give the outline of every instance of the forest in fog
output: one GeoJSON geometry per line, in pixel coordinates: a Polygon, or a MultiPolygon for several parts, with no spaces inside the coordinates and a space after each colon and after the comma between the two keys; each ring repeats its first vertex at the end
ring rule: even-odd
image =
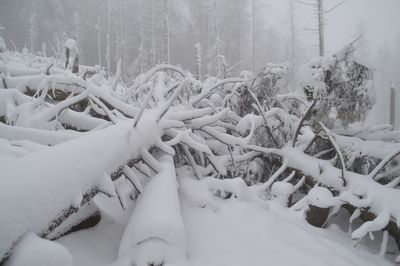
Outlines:
{"type": "MultiPolygon", "coordinates": [[[[71,1],[49,0],[2,0],[0,6],[0,24],[4,29],[0,31],[8,46],[20,50],[24,47],[35,53],[43,53],[49,56],[61,57],[64,43],[69,37],[77,40],[81,63],[85,65],[98,65],[115,73],[117,61],[121,59],[123,76],[130,81],[138,75],[160,63],[171,63],[195,72],[196,43],[201,50],[202,60],[202,78],[216,75],[221,61],[235,74],[239,74],[241,70],[259,71],[266,62],[280,63],[289,62],[295,71],[311,58],[319,55],[317,7],[301,1],[225,0],[100,0],[71,1]]],[[[358,56],[375,67],[376,83],[379,89],[378,104],[381,108],[373,112],[389,121],[389,111],[387,107],[390,85],[400,87],[400,33],[392,21],[378,23],[380,19],[374,18],[368,21],[368,3],[353,0],[338,6],[343,1],[326,1],[323,8],[328,11],[325,17],[325,45],[331,54],[361,35],[364,36],[356,43],[358,56]],[[380,28],[374,30],[385,33],[379,36],[367,28],[372,24],[377,24],[380,28]],[[346,13],[347,17],[342,15],[349,5],[351,11],[346,13]],[[389,31],[391,27],[397,31],[389,31]],[[391,39],[385,40],[389,34],[391,39]]],[[[370,13],[379,4],[369,0],[371,4],[370,13]]],[[[389,10],[390,2],[386,8],[378,12],[389,10]]],[[[378,119],[375,115],[372,120],[378,119]]]]}
{"type": "Polygon", "coordinates": [[[0,0],[0,266],[233,266],[298,265],[385,266],[400,264],[400,0],[47,0],[0,0]]]}

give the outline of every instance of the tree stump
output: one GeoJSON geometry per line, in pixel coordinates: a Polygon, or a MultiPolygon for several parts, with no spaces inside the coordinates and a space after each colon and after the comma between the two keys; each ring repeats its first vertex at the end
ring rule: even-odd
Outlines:
{"type": "Polygon", "coordinates": [[[76,41],[72,39],[68,39],[65,44],[65,67],[66,69],[70,69],[72,72],[73,73],[79,73],[79,55],[77,46],[76,41]]]}
{"type": "Polygon", "coordinates": [[[313,189],[311,189],[307,196],[308,205],[308,209],[306,213],[306,219],[308,223],[314,226],[319,228],[323,228],[326,224],[330,211],[330,207],[334,206],[338,203],[336,198],[334,198],[331,192],[327,188],[315,186],[313,189]]]}
{"type": "Polygon", "coordinates": [[[312,205],[309,205],[309,208],[306,213],[306,219],[308,223],[316,227],[321,228],[325,225],[326,222],[329,215],[329,209],[331,208],[323,208],[312,205]]]}

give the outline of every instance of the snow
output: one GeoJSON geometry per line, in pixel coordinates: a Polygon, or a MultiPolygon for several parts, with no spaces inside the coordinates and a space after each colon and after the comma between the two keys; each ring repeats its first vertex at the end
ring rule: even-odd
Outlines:
{"type": "Polygon", "coordinates": [[[23,236],[14,249],[13,254],[6,263],[5,266],[24,266],[28,265],[33,266],[73,266],[73,259],[71,253],[64,247],[58,243],[43,239],[39,238],[36,234],[32,233],[28,233],[23,236]]]}
{"type": "Polygon", "coordinates": [[[118,245],[129,217],[129,213],[135,205],[130,205],[126,212],[122,210],[117,199],[113,198],[109,199],[106,195],[99,195],[94,198],[94,200],[101,211],[102,218],[99,223],[95,227],[79,231],[65,236],[55,241],[68,248],[69,251],[73,254],[74,260],[74,266],[102,266],[109,265],[117,259],[118,245]]]}
{"type": "Polygon", "coordinates": [[[143,265],[141,262],[156,260],[160,259],[165,262],[173,261],[184,258],[185,250],[185,231],[181,216],[178,194],[178,186],[172,157],[165,155],[160,158],[161,171],[150,179],[137,200],[135,208],[121,240],[118,253],[119,258],[132,256],[139,265],[143,265]]]}
{"type": "Polygon", "coordinates": [[[46,239],[50,239],[52,240],[57,239],[71,231],[73,227],[78,225],[85,221],[86,219],[91,218],[95,218],[94,216],[100,214],[97,205],[92,201],[89,202],[89,203],[84,206],[80,208],[78,212],[74,214],[69,217],[58,227],[47,236],[46,239]]]}
{"type": "MultiPolygon", "coordinates": [[[[219,266],[223,265],[238,266],[248,265],[261,266],[268,264],[285,266],[296,265],[320,266],[325,265],[341,265],[345,266],[358,265],[372,266],[379,265],[393,265],[386,258],[373,255],[361,244],[355,246],[347,234],[334,226],[324,229],[319,229],[307,224],[303,216],[282,207],[278,204],[271,204],[270,210],[266,210],[257,204],[234,199],[224,200],[213,198],[214,203],[219,206],[217,211],[207,207],[193,206],[193,199],[188,200],[187,195],[180,195],[180,208],[186,234],[186,251],[187,261],[178,261],[165,265],[188,266],[219,266]]],[[[66,236],[57,241],[66,246],[73,255],[75,266],[126,266],[130,260],[119,260],[115,262],[118,252],[117,248],[119,239],[123,234],[123,229],[129,217],[126,212],[121,212],[116,200],[110,202],[105,200],[104,196],[100,195],[95,199],[103,213],[104,218],[96,227],[66,236]]],[[[190,187],[197,188],[192,194],[197,194],[196,190],[201,190],[202,183],[192,179],[195,183],[191,182],[190,187]]],[[[165,249],[160,253],[165,255],[165,249]]],[[[186,183],[189,177],[184,178],[186,183]]],[[[151,247],[160,248],[155,245],[151,247]]]]}
{"type": "Polygon", "coordinates": [[[205,208],[209,208],[217,212],[219,208],[210,191],[206,183],[197,181],[190,177],[181,177],[179,180],[179,186],[180,184],[179,190],[182,197],[184,197],[188,204],[193,207],[205,208]]]}
{"type": "Polygon", "coordinates": [[[316,229],[304,222],[303,218],[297,216],[292,213],[280,208],[274,210],[266,211],[255,204],[234,200],[220,201],[218,202],[220,209],[218,213],[206,208],[193,208],[182,202],[183,215],[188,235],[188,258],[191,263],[186,265],[218,266],[223,265],[237,266],[250,265],[258,266],[271,265],[308,265],[312,266],[331,265],[391,265],[389,262],[368,254],[364,250],[354,247],[346,234],[340,231],[316,229]]]}
{"type": "Polygon", "coordinates": [[[211,93],[212,93],[214,89],[218,88],[218,87],[228,83],[235,83],[242,82],[245,80],[241,78],[226,78],[228,79],[221,80],[214,84],[207,84],[207,80],[200,94],[194,97],[190,100],[190,103],[193,105],[197,104],[201,100],[206,97],[211,93]]]}
{"type": "Polygon", "coordinates": [[[143,186],[141,182],[132,169],[126,165],[125,165],[123,169],[123,171],[125,175],[135,187],[138,191],[140,193],[142,193],[143,189],[143,186]]]}
{"type": "Polygon", "coordinates": [[[285,195],[289,195],[293,193],[294,188],[292,184],[285,182],[275,182],[271,187],[271,193],[275,196],[285,195]]]}
{"type": "MultiPolygon", "coordinates": [[[[182,265],[264,265],[268,263],[282,265],[384,265],[389,236],[384,232],[380,253],[373,258],[363,245],[354,248],[349,235],[333,227],[326,230],[314,228],[307,224],[301,212],[309,205],[332,209],[330,217],[346,202],[358,209],[350,218],[350,223],[359,227],[350,235],[359,242],[368,234],[373,239],[373,232],[383,230],[390,221],[400,225],[399,193],[396,187],[400,178],[396,178],[386,185],[379,184],[378,170],[398,152],[398,144],[384,142],[379,134],[397,135],[384,128],[367,130],[368,139],[362,130],[343,137],[324,128],[337,150],[343,149],[350,158],[367,155],[384,160],[367,176],[344,170],[347,184],[343,184],[341,171],[332,160],[320,160],[303,152],[315,135],[311,127],[302,128],[297,147],[290,147],[290,134],[299,120],[297,116],[288,114],[286,107],[274,105],[266,111],[259,108],[260,115],[249,114],[241,118],[226,106],[226,99],[235,94],[235,88],[250,78],[251,73],[242,73],[242,78],[208,78],[205,83],[195,82],[202,92],[195,94],[191,75],[171,65],[159,65],[134,81],[129,90],[119,81],[121,72],[113,78],[98,77],[87,81],[67,71],[53,67],[50,58],[33,64],[36,59],[17,59],[7,51],[0,54],[0,71],[5,73],[0,94],[0,118],[9,124],[0,123],[0,167],[2,171],[0,191],[0,260],[13,250],[10,265],[36,264],[45,265],[57,258],[57,265],[72,265],[72,255],[59,245],[36,237],[57,237],[86,215],[100,210],[103,219],[98,226],[60,239],[75,257],[78,265],[110,265],[118,266],[159,264],[182,265]],[[250,145],[255,130],[266,123],[274,130],[281,126],[288,136],[280,150],[250,145]],[[268,181],[259,184],[265,165],[260,155],[282,157],[280,169],[274,168],[268,181]],[[288,199],[305,183],[305,176],[311,176],[317,184],[291,208],[287,208],[288,199]],[[79,209],[79,213],[69,217],[54,232],[49,229],[66,210],[74,212],[79,209]],[[377,216],[374,220],[360,223],[358,218],[365,207],[377,216]],[[90,98],[84,112],[73,111],[67,107],[90,98]],[[56,90],[70,95],[65,100],[47,99],[56,90]],[[96,189],[103,193],[88,203],[85,193],[96,189]],[[305,175],[296,185],[290,183],[296,173],[305,175]],[[118,180],[110,180],[117,169],[121,175],[118,180]],[[89,259],[99,250],[105,253],[89,259]],[[64,126],[84,131],[64,130],[64,126]],[[181,75],[168,75],[174,71],[181,75]],[[111,122],[106,121],[102,116],[107,116],[111,122]],[[365,141],[374,137],[380,140],[365,141]],[[106,201],[104,195],[113,198],[106,201]],[[250,180],[242,178],[247,174],[250,180]],[[122,208],[126,213],[117,212],[122,208]]],[[[307,64],[300,86],[312,86],[315,99],[325,97],[327,90],[323,72],[336,60],[343,58],[347,50],[333,57],[318,58],[307,64]]],[[[276,87],[288,87],[286,76],[291,74],[288,65],[267,64],[262,73],[269,78],[278,78],[276,87]]],[[[76,41],[68,40],[64,46],[76,51],[76,41]]],[[[275,103],[282,96],[269,99],[275,103]]]]}
{"type": "Polygon", "coordinates": [[[0,137],[4,139],[13,140],[28,140],[37,143],[45,145],[54,145],[59,144],[78,137],[82,135],[81,133],[74,131],[70,130],[60,131],[47,131],[38,129],[34,129],[21,127],[15,127],[1,123],[0,124],[0,137]]]}
{"type": "Polygon", "coordinates": [[[356,209],[352,214],[349,219],[350,224],[353,223],[354,220],[358,218],[360,218],[358,217],[362,214],[361,213],[360,209],[356,209]]]}
{"type": "Polygon", "coordinates": [[[196,118],[191,120],[190,122],[190,126],[195,129],[200,129],[205,126],[207,125],[211,125],[219,121],[228,113],[229,109],[227,108],[226,108],[221,111],[213,115],[206,115],[200,118],[196,118]]]}
{"type": "Polygon", "coordinates": [[[237,130],[243,135],[246,134],[247,131],[252,132],[258,127],[264,123],[264,122],[261,116],[259,116],[252,114],[248,114],[241,118],[237,126],[237,130]]]}
{"type": "Polygon", "coordinates": [[[221,96],[219,94],[215,93],[210,96],[210,100],[215,107],[219,107],[222,106],[222,102],[223,100],[221,96]]]}
{"type": "Polygon", "coordinates": [[[312,188],[308,194],[307,196],[308,204],[318,207],[323,208],[328,208],[337,205],[338,202],[335,199],[332,194],[327,188],[317,186],[313,188],[312,188]]]}
{"type": "MultiPolygon", "coordinates": [[[[271,193],[277,201],[281,203],[283,207],[284,206],[288,206],[289,201],[289,197],[297,190],[295,186],[294,187],[291,183],[285,182],[276,182],[272,184],[271,189],[271,193]]],[[[301,186],[304,181],[304,178],[300,183],[301,186]]]]}
{"type": "Polygon", "coordinates": [[[366,155],[381,159],[385,157],[390,153],[396,148],[399,147],[399,144],[373,140],[365,141],[357,137],[351,137],[334,134],[335,140],[339,146],[345,149],[351,149],[357,151],[361,155],[366,155]]]}
{"type": "Polygon", "coordinates": [[[1,52],[6,50],[6,46],[3,38],[0,36],[0,50],[1,52]]]}
{"type": "Polygon", "coordinates": [[[72,39],[68,39],[65,43],[65,45],[64,46],[69,49],[71,50],[75,50],[76,48],[76,41],[72,39]]]}
{"type": "Polygon", "coordinates": [[[45,150],[27,155],[8,163],[1,163],[1,167],[4,174],[2,178],[6,185],[0,187],[0,212],[2,216],[0,222],[1,234],[0,251],[1,257],[7,252],[11,245],[15,241],[26,231],[33,231],[42,234],[49,222],[70,205],[77,204],[85,192],[99,184],[101,178],[105,173],[109,174],[131,158],[139,155],[140,147],[151,145],[152,138],[148,138],[141,130],[156,132],[158,131],[148,119],[147,121],[139,124],[137,129],[134,131],[131,124],[123,122],[61,144],[45,150]],[[42,206],[38,210],[35,206],[42,206]],[[128,144],[132,149],[127,149],[128,144]],[[100,142],[107,145],[99,145],[100,142]]]}

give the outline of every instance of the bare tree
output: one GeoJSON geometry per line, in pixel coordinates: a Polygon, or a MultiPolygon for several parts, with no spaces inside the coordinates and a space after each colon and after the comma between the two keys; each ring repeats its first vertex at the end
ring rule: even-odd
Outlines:
{"type": "Polygon", "coordinates": [[[397,125],[396,120],[396,107],[397,91],[396,87],[393,86],[395,85],[391,85],[390,90],[390,116],[389,121],[390,119],[390,124],[392,125],[393,129],[396,129],[397,125]]]}
{"type": "Polygon", "coordinates": [[[165,54],[165,58],[164,60],[168,65],[170,61],[170,38],[169,19],[169,9],[168,0],[164,0],[164,38],[165,54]]]}
{"type": "Polygon", "coordinates": [[[296,52],[295,48],[296,44],[295,35],[295,23],[294,4],[294,0],[290,0],[290,20],[291,38],[291,59],[293,67],[297,66],[296,65],[296,52]]]}
{"type": "Polygon", "coordinates": [[[110,0],[108,0],[107,3],[107,45],[106,52],[107,68],[109,72],[111,68],[111,35],[110,37],[111,31],[111,11],[110,0]]]}
{"type": "MultiPolygon", "coordinates": [[[[298,0],[296,0],[298,3],[306,5],[312,6],[316,9],[317,21],[318,29],[317,27],[318,37],[319,55],[324,57],[325,53],[325,40],[324,36],[326,21],[325,15],[329,13],[334,10],[345,2],[345,1],[340,2],[331,8],[327,10],[324,9],[324,0],[315,0],[316,2],[315,3],[311,3],[305,2],[298,0]]],[[[310,30],[315,31],[315,28],[310,30]]]]}
{"type": "Polygon", "coordinates": [[[251,5],[252,3],[252,69],[254,73],[256,70],[256,9],[255,0],[252,0],[251,5]]]}

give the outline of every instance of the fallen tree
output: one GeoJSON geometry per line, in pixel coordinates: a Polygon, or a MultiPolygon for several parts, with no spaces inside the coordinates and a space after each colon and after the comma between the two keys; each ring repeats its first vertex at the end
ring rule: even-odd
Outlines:
{"type": "MultiPolygon", "coordinates": [[[[288,82],[283,82],[289,71],[288,66],[268,64],[255,78],[244,75],[239,78],[211,79],[201,83],[191,78],[190,74],[173,66],[161,65],[138,77],[129,89],[119,82],[118,76],[107,78],[98,73],[89,78],[82,78],[46,59],[36,69],[29,66],[29,59],[22,60],[13,52],[1,53],[0,70],[3,74],[3,84],[0,90],[0,146],[3,174],[0,180],[0,229],[0,261],[5,262],[19,242],[30,231],[44,238],[53,239],[75,226],[66,220],[79,213],[84,218],[95,210],[85,212],[85,208],[98,193],[117,198],[123,208],[140,194],[138,203],[170,204],[172,210],[177,210],[174,167],[189,166],[194,178],[179,180],[182,189],[196,206],[208,206],[215,210],[219,209],[212,201],[213,197],[227,198],[234,197],[240,200],[255,202],[268,209],[268,200],[278,200],[283,205],[304,213],[312,224],[324,227],[329,218],[342,206],[348,209],[360,209],[365,223],[351,234],[353,239],[360,239],[372,232],[386,229],[399,242],[399,235],[394,228],[400,224],[400,210],[397,205],[400,168],[398,164],[399,147],[387,140],[398,140],[399,133],[383,128],[350,130],[351,123],[364,119],[373,102],[370,96],[372,73],[352,56],[353,47],[349,46],[334,56],[314,60],[303,69],[301,86],[296,93],[278,95],[279,90],[287,90],[288,82]],[[123,177],[130,186],[131,199],[124,198],[115,184],[123,177]],[[153,186],[166,193],[167,202],[158,202],[149,190],[153,186]],[[195,184],[209,193],[203,198],[197,198],[188,192],[195,184]],[[327,217],[315,224],[312,220],[313,207],[327,217]],[[17,57],[22,70],[9,68],[7,63],[17,57]],[[292,204],[293,194],[301,195],[302,199],[292,204]],[[341,80],[345,73],[352,78],[341,80]],[[331,114],[336,108],[336,118],[331,114]],[[348,116],[350,110],[356,115],[348,116]]],[[[133,212],[132,219],[121,243],[119,260],[128,265],[132,261],[165,263],[160,259],[141,256],[140,251],[152,240],[158,248],[184,256],[184,243],[156,232],[160,224],[155,223],[149,234],[138,239],[131,231],[139,230],[154,217],[143,217],[140,205],[133,212]],[[165,247],[165,243],[175,245],[178,249],[165,247]]],[[[181,223],[179,213],[174,213],[175,225],[181,223]]],[[[184,227],[179,225],[179,231],[184,235],[184,227]]]]}

